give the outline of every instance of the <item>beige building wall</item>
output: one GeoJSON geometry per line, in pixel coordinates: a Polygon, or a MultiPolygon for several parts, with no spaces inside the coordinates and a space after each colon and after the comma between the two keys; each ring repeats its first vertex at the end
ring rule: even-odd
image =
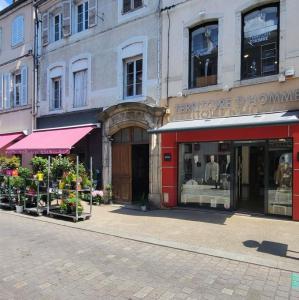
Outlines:
{"type": "Polygon", "coordinates": [[[168,121],[217,117],[224,116],[299,109],[298,89],[299,85],[299,48],[297,18],[296,13],[299,8],[299,2],[295,0],[270,1],[266,0],[215,0],[211,1],[197,0],[182,1],[170,0],[164,0],[162,6],[165,8],[175,4],[176,6],[168,10],[170,21],[169,50],[170,48],[169,64],[167,63],[168,35],[168,18],[166,9],[162,14],[162,104],[170,107],[168,121]],[[280,2],[280,21],[279,74],[276,75],[245,80],[241,80],[241,28],[242,13],[263,5],[280,2]],[[189,29],[198,25],[218,20],[218,85],[192,89],[188,88],[189,54],[189,29]],[[284,82],[279,82],[279,75],[283,75],[287,70],[294,70],[294,76],[286,77],[284,82]],[[168,92],[168,102],[167,99],[167,69],[169,65],[168,92]]]}
{"type": "MultiPolygon", "coordinates": [[[[144,7],[123,15],[120,10],[122,1],[113,1],[97,0],[97,13],[96,24],[87,30],[75,34],[76,26],[72,19],[71,23],[72,32],[68,37],[64,37],[60,40],[53,43],[53,32],[51,32],[51,17],[61,11],[63,1],[48,1],[39,7],[41,18],[47,14],[49,23],[48,42],[42,46],[41,53],[39,108],[39,116],[68,112],[78,110],[105,107],[125,102],[141,102],[157,104],[159,100],[158,65],[159,1],[145,1],[144,7]],[[123,58],[142,55],[144,60],[143,91],[143,96],[124,100],[123,91],[123,58]],[[79,60],[85,60],[88,69],[87,106],[73,109],[73,65],[79,60]],[[61,70],[62,78],[62,109],[51,111],[49,102],[50,96],[50,85],[51,71],[56,68],[61,70]]],[[[79,1],[70,1],[72,6],[79,1]]],[[[73,20],[77,16],[73,10],[73,20]]]]}
{"type": "MultiPolygon", "coordinates": [[[[34,22],[32,1],[26,1],[19,4],[14,4],[0,12],[0,76],[2,84],[0,84],[1,101],[4,101],[4,92],[3,87],[4,83],[3,78],[6,74],[11,74],[12,76],[11,80],[13,81],[13,75],[17,72],[21,72],[22,67],[26,67],[27,71],[27,104],[8,108],[4,107],[6,106],[0,108],[0,133],[20,131],[26,130],[31,131],[33,122],[32,119],[32,106],[34,89],[33,88],[33,55],[32,57],[34,42],[34,22]],[[24,37],[22,42],[15,46],[12,45],[12,25],[15,18],[20,16],[24,17],[24,37]]],[[[11,90],[13,94],[13,86],[11,90]]]]}

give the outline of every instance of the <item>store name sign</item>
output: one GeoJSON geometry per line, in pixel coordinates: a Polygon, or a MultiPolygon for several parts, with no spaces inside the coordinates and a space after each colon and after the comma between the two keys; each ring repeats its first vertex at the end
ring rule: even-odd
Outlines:
{"type": "Polygon", "coordinates": [[[175,111],[176,115],[176,119],[180,119],[179,115],[192,114],[196,113],[196,118],[204,118],[234,115],[247,114],[266,111],[266,107],[268,111],[272,111],[279,106],[288,103],[295,102],[299,101],[299,89],[295,89],[289,91],[275,92],[263,93],[256,95],[243,96],[239,96],[232,98],[224,98],[212,100],[205,100],[191,103],[177,104],[175,111]]]}

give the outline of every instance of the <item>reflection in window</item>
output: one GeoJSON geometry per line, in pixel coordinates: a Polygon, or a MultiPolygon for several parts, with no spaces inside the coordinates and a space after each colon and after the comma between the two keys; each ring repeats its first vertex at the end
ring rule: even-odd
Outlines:
{"type": "Polygon", "coordinates": [[[193,204],[215,208],[221,208],[230,209],[231,170],[231,143],[225,143],[211,142],[209,143],[194,143],[182,144],[180,145],[179,162],[179,174],[181,193],[180,204],[193,204]]]}
{"type": "Polygon", "coordinates": [[[288,140],[274,140],[269,142],[269,178],[268,201],[268,213],[272,214],[290,216],[292,216],[292,174],[293,170],[292,163],[292,141],[288,140]]]}
{"type": "Polygon", "coordinates": [[[190,32],[190,88],[195,88],[218,84],[217,83],[217,76],[218,54],[218,24],[206,24],[205,26],[201,26],[194,29],[190,32]]]}
{"type": "Polygon", "coordinates": [[[124,80],[125,88],[125,92],[124,90],[125,97],[129,97],[140,96],[142,95],[143,73],[143,61],[142,57],[136,57],[138,58],[133,58],[126,60],[125,61],[125,76],[124,80]]]}
{"type": "Polygon", "coordinates": [[[255,10],[243,15],[243,30],[242,53],[242,79],[246,79],[277,74],[278,70],[279,32],[278,33],[279,15],[278,17],[279,10],[277,4],[255,10]]]}

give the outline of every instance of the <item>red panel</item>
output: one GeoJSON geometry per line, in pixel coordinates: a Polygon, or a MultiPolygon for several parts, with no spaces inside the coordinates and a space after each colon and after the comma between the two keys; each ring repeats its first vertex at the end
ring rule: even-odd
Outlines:
{"type": "Polygon", "coordinates": [[[298,139],[296,140],[299,141],[299,125],[291,125],[290,128],[290,135],[293,136],[294,139],[298,139]]]}
{"type": "Polygon", "coordinates": [[[293,168],[295,169],[299,169],[299,163],[297,155],[298,155],[299,151],[299,141],[294,140],[293,151],[293,168]]]}
{"type": "Polygon", "coordinates": [[[164,187],[162,188],[163,194],[168,192],[168,203],[164,202],[164,205],[167,207],[173,207],[177,206],[177,191],[176,187],[164,187]]]}
{"type": "Polygon", "coordinates": [[[294,178],[293,183],[293,194],[298,195],[299,195],[299,170],[294,170],[293,174],[294,178]]]}
{"type": "Polygon", "coordinates": [[[162,148],[165,147],[174,147],[176,143],[176,132],[170,132],[168,133],[162,133],[162,148]]]}
{"type": "Polygon", "coordinates": [[[167,149],[162,149],[162,166],[165,167],[177,167],[178,162],[177,161],[177,148],[165,148],[167,149]],[[171,161],[165,161],[164,158],[164,154],[171,154],[172,158],[171,157],[171,161]]]}
{"type": "Polygon", "coordinates": [[[206,130],[183,131],[179,131],[177,138],[178,142],[214,141],[229,140],[241,140],[260,139],[283,138],[288,137],[288,126],[266,126],[268,127],[245,128],[232,128],[228,129],[206,130]]]}
{"type": "Polygon", "coordinates": [[[162,171],[163,176],[162,177],[162,186],[177,186],[177,169],[175,168],[163,168],[162,171]]]}
{"type": "Polygon", "coordinates": [[[299,221],[299,196],[294,195],[293,198],[293,220],[295,221],[299,221]]]}

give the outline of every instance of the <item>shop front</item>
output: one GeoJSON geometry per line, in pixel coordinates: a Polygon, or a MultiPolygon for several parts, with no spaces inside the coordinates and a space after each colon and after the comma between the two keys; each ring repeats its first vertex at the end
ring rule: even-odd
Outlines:
{"type": "MultiPolygon", "coordinates": [[[[288,91],[274,90],[255,95],[249,95],[235,96],[238,91],[231,93],[229,97],[209,101],[200,99],[190,102],[186,99],[182,98],[172,102],[170,109],[173,113],[170,117],[168,123],[153,132],[161,134],[162,176],[162,190],[164,205],[168,207],[182,206],[201,207],[231,211],[240,210],[246,212],[285,216],[299,221],[299,113],[298,108],[299,90],[295,88],[288,91]]],[[[244,88],[240,88],[238,92],[244,92],[244,88]]],[[[225,93],[220,92],[215,94],[220,95],[225,93]]]]}

